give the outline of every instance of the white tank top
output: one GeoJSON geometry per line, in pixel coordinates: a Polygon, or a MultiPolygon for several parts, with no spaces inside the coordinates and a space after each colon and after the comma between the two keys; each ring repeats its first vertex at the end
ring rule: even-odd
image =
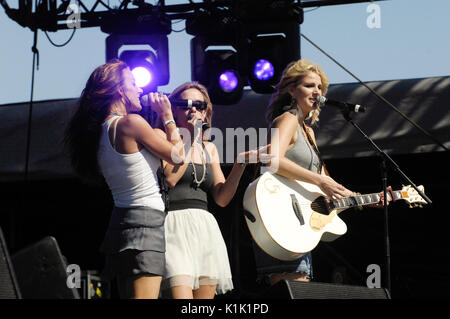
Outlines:
{"type": "Polygon", "coordinates": [[[109,128],[112,122],[120,116],[115,116],[104,123],[99,145],[98,158],[99,167],[112,193],[114,201],[116,207],[128,207],[145,206],[164,211],[164,205],[161,196],[156,173],[161,161],[155,156],[144,148],[138,152],[131,154],[122,154],[116,151],[111,144],[108,133],[109,128]]]}

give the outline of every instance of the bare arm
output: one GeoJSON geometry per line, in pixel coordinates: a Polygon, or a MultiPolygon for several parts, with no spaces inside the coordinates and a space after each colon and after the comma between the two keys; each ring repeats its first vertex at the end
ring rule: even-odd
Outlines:
{"type": "Polygon", "coordinates": [[[139,145],[141,145],[156,156],[168,162],[175,163],[182,163],[184,160],[184,150],[180,151],[178,146],[175,144],[179,141],[175,140],[169,141],[161,136],[157,131],[150,126],[147,121],[137,114],[129,114],[119,121],[118,128],[123,139],[134,140],[139,145]]]}
{"type": "Polygon", "coordinates": [[[271,148],[270,153],[276,158],[276,162],[272,161],[271,166],[275,171],[273,172],[285,177],[310,183],[318,186],[327,196],[339,198],[352,195],[352,192],[336,182],[330,177],[323,174],[319,174],[302,167],[285,157],[285,153],[294,140],[297,130],[298,122],[297,117],[291,114],[286,113],[276,118],[273,124],[274,131],[271,138],[271,148]]]}
{"type": "MultiPolygon", "coordinates": [[[[213,184],[211,188],[211,194],[215,201],[219,206],[224,207],[229,204],[237,189],[240,179],[245,168],[245,166],[235,163],[227,179],[224,176],[221,168],[217,150],[214,144],[209,142],[205,144],[205,151],[208,153],[211,160],[210,164],[212,172],[213,184]]],[[[189,163],[187,161],[181,165],[174,165],[170,163],[164,163],[164,168],[167,182],[170,188],[174,188],[185,172],[189,163]]],[[[187,152],[187,157],[190,158],[191,148],[187,152]]]]}
{"type": "Polygon", "coordinates": [[[175,146],[171,152],[171,161],[166,158],[162,158],[166,161],[175,164],[183,164],[185,156],[183,143],[180,135],[176,126],[172,112],[171,104],[167,96],[163,94],[155,93],[150,93],[149,96],[150,105],[153,111],[157,113],[161,119],[164,124],[165,122],[164,128],[166,135],[160,134],[159,135],[162,139],[166,139],[175,146]]]}
{"type": "MultiPolygon", "coordinates": [[[[164,162],[164,171],[166,176],[166,180],[170,188],[176,187],[175,186],[181,178],[185,172],[189,163],[188,159],[185,162],[180,165],[179,164],[164,162]]],[[[186,153],[186,159],[190,158],[191,154],[191,150],[189,149],[186,153]]]]}
{"type": "Polygon", "coordinates": [[[245,165],[242,165],[235,162],[230,173],[225,180],[224,176],[221,168],[217,149],[213,143],[208,143],[207,148],[212,159],[211,167],[213,174],[213,185],[211,190],[211,194],[218,206],[224,207],[227,206],[235,194],[241,177],[245,169],[245,165]]]}
{"type": "Polygon", "coordinates": [[[214,199],[217,204],[222,207],[227,206],[234,196],[239,185],[240,180],[245,169],[246,163],[268,162],[271,156],[266,153],[269,146],[263,146],[258,149],[240,153],[235,161],[231,171],[225,180],[220,166],[218,153],[214,144],[208,143],[211,149],[209,153],[211,154],[213,163],[212,165],[214,180],[213,186],[211,192],[214,199]]]}

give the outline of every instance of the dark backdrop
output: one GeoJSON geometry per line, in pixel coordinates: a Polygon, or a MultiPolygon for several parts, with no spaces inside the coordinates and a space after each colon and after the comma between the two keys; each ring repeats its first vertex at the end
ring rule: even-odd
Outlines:
{"type": "MultiPolygon", "coordinates": [[[[84,270],[102,270],[104,258],[97,252],[106,228],[112,206],[112,198],[105,185],[95,186],[84,184],[77,178],[19,182],[0,183],[1,204],[0,225],[4,233],[11,254],[47,236],[54,236],[68,262],[78,264],[84,270]]],[[[446,286],[450,278],[450,253],[447,244],[447,229],[450,219],[446,202],[450,185],[446,166],[449,162],[449,152],[435,152],[392,156],[404,173],[417,185],[424,185],[426,193],[434,203],[423,208],[410,209],[403,200],[389,205],[389,215],[391,259],[392,298],[444,298],[446,286]]],[[[348,225],[348,233],[331,243],[320,243],[313,252],[314,275],[316,281],[361,285],[365,285],[367,276],[366,267],[371,264],[379,264],[383,269],[385,260],[384,215],[381,209],[367,208],[362,211],[347,210],[339,215],[348,225]]],[[[236,290],[222,298],[252,297],[266,287],[257,284],[250,236],[240,209],[245,188],[253,178],[254,166],[250,165],[246,170],[234,200],[224,209],[211,204],[211,209],[218,221],[229,250],[230,259],[236,290]]],[[[332,176],[352,190],[369,193],[381,190],[381,177],[378,157],[331,159],[326,162],[332,176]]],[[[397,191],[405,182],[399,174],[391,169],[388,174],[389,184],[397,191]]],[[[224,171],[227,175],[231,167],[223,166],[224,171]]]]}

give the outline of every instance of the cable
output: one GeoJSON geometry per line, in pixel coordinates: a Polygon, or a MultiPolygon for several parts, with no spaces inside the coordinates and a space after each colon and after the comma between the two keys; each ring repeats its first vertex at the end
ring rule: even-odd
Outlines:
{"type": "Polygon", "coordinates": [[[390,107],[404,118],[425,135],[431,139],[437,144],[447,151],[450,150],[445,146],[433,136],[418,125],[410,119],[399,110],[391,103],[381,96],[371,88],[360,80],[360,79],[346,68],[327,53],[308,38],[302,33],[299,34],[316,48],[344,70],[354,78],[362,85],[365,87],[378,98],[383,102],[390,106],[390,107]]]}
{"type": "Polygon", "coordinates": [[[308,10],[304,10],[304,13],[309,13],[309,12],[317,10],[318,9],[322,7],[318,6],[316,7],[308,10]]]}
{"type": "Polygon", "coordinates": [[[61,44],[57,44],[52,41],[47,32],[48,31],[44,31],[45,34],[47,38],[52,45],[56,47],[62,47],[68,44],[72,39],[75,33],[77,28],[75,27],[74,26],[72,33],[69,38],[65,43],[61,44]]]}
{"type": "Polygon", "coordinates": [[[30,151],[31,139],[31,130],[33,107],[34,84],[35,74],[35,65],[37,70],[39,69],[39,52],[37,48],[37,38],[38,28],[34,32],[34,40],[32,48],[33,55],[32,62],[31,89],[29,105],[28,119],[26,136],[26,150],[25,154],[24,177],[24,186],[22,187],[20,195],[21,195],[19,206],[19,211],[11,217],[12,219],[11,223],[12,227],[11,234],[12,244],[13,248],[16,244],[16,239],[19,234],[23,233],[20,229],[24,222],[24,214],[27,213],[28,207],[30,189],[29,166],[30,151]]]}
{"type": "Polygon", "coordinates": [[[28,116],[27,135],[26,153],[25,164],[25,173],[24,177],[26,182],[28,181],[29,163],[29,160],[31,132],[32,113],[33,109],[34,82],[35,76],[35,64],[37,69],[39,69],[39,52],[37,48],[37,36],[38,30],[35,30],[34,35],[34,41],[32,49],[33,54],[32,65],[31,91],[30,95],[29,110],[28,116]]]}

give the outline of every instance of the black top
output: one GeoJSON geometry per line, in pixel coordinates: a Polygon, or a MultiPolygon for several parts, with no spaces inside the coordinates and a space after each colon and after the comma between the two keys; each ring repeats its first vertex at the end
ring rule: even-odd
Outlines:
{"type": "Polygon", "coordinates": [[[207,202],[207,194],[212,186],[213,180],[212,171],[208,154],[205,149],[206,159],[206,165],[205,163],[206,172],[204,172],[203,164],[197,164],[189,163],[183,175],[174,188],[169,188],[169,211],[190,208],[197,208],[207,210],[208,207],[207,202]],[[194,176],[194,171],[193,166],[195,166],[197,181],[201,180],[203,175],[206,174],[202,183],[197,187],[194,176]]]}

